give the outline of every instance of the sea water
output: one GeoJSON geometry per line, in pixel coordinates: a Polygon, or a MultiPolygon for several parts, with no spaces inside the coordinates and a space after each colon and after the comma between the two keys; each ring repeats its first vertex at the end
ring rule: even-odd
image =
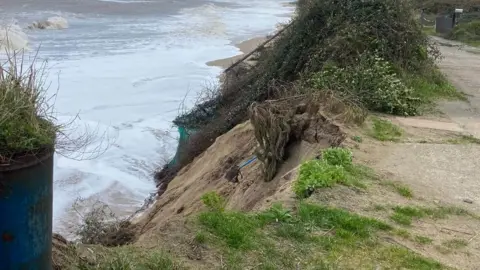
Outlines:
{"type": "Polygon", "coordinates": [[[205,64],[213,60],[230,57],[240,53],[234,44],[250,38],[271,33],[278,24],[290,20],[286,15],[294,10],[281,0],[223,0],[219,1],[143,0],[35,0],[2,0],[0,7],[0,42],[5,31],[5,25],[10,25],[11,44],[4,44],[16,49],[28,48],[30,54],[36,54],[38,49],[37,61],[48,61],[48,74],[45,78],[51,100],[55,107],[55,115],[59,123],[67,123],[66,136],[71,141],[65,141],[68,147],[62,146],[55,160],[54,199],[54,230],[70,236],[78,226],[82,215],[96,200],[108,204],[118,216],[127,216],[133,213],[155,189],[153,178],[154,171],[165,163],[175,153],[177,133],[170,122],[184,109],[192,106],[199,91],[207,84],[215,83],[222,70],[217,67],[210,67],[205,64]],[[47,29],[32,28],[33,22],[44,22],[49,20],[54,23],[47,29]],[[71,206],[80,198],[83,202],[75,207],[71,206]]]}

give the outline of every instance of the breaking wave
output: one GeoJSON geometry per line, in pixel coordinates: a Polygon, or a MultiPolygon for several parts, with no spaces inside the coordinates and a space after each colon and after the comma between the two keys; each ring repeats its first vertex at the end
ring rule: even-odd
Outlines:
{"type": "Polygon", "coordinates": [[[51,17],[46,20],[42,21],[37,21],[31,24],[28,28],[33,29],[54,29],[58,30],[61,29],[65,29],[69,27],[68,21],[64,18],[59,16],[54,16],[56,17],[51,17]]]}
{"type": "Polygon", "coordinates": [[[21,27],[14,22],[10,22],[0,21],[0,45],[1,53],[5,52],[5,50],[19,50],[28,48],[28,37],[23,31],[21,27]]]}

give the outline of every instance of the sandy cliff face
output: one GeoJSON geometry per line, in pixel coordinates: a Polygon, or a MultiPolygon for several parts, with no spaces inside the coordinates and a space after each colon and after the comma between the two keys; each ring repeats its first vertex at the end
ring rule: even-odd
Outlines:
{"type": "Polygon", "coordinates": [[[241,176],[238,183],[228,182],[224,175],[233,164],[240,164],[252,158],[257,144],[254,134],[254,129],[249,121],[239,125],[227,133],[217,138],[214,144],[187,166],[182,169],[153,207],[136,222],[139,229],[139,243],[151,240],[154,235],[159,235],[165,226],[172,221],[182,219],[198,212],[204,208],[199,198],[208,191],[215,191],[227,199],[227,208],[246,211],[260,209],[269,204],[271,196],[282,196],[284,201],[293,195],[290,191],[291,183],[295,178],[296,170],[303,161],[314,158],[324,148],[343,140],[344,136],[339,127],[320,115],[313,117],[309,117],[305,114],[296,116],[295,121],[306,121],[306,127],[300,140],[291,142],[286,150],[287,157],[273,180],[269,182],[264,182],[261,168],[262,164],[257,160],[241,169],[241,176]]]}

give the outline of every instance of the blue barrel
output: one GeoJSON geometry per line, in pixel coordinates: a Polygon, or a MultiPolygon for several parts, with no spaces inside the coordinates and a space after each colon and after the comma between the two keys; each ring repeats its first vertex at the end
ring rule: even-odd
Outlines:
{"type": "Polygon", "coordinates": [[[52,270],[52,212],[53,190],[53,153],[49,153],[39,157],[32,157],[21,162],[0,167],[0,270],[52,270]]]}

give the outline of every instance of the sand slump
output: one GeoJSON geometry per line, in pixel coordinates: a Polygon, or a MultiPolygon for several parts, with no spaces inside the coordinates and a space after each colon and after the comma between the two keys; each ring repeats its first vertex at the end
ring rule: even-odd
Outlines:
{"type": "Polygon", "coordinates": [[[0,48],[1,52],[0,53],[4,53],[6,50],[11,51],[11,50],[15,51],[23,49],[27,49],[29,44],[28,37],[23,31],[21,27],[14,22],[0,21],[0,48]]]}

